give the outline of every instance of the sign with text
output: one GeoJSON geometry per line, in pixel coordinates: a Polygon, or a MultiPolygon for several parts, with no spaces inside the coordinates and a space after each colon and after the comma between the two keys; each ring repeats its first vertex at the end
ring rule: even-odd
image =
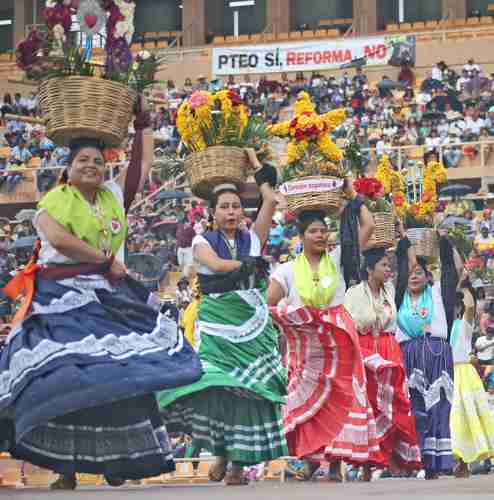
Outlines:
{"type": "Polygon", "coordinates": [[[367,37],[330,40],[317,40],[271,44],[219,47],[213,48],[213,74],[217,76],[285,72],[311,71],[337,69],[344,65],[363,58],[367,65],[385,65],[389,64],[398,65],[400,61],[407,60],[413,65],[415,61],[415,36],[399,36],[367,37]]]}
{"type": "Polygon", "coordinates": [[[293,195],[316,193],[338,190],[343,188],[344,183],[344,179],[336,178],[308,178],[287,182],[279,187],[280,193],[286,196],[293,195]]]}

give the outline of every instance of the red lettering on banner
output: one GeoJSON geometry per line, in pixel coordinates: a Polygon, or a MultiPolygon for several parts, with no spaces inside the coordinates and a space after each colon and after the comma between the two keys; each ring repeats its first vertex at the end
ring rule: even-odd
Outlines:
{"type": "Polygon", "coordinates": [[[376,48],[373,46],[365,46],[364,49],[364,57],[370,59],[374,58],[376,54],[376,48]]]}
{"type": "Polygon", "coordinates": [[[324,51],[323,54],[323,58],[322,62],[323,64],[325,63],[327,64],[331,62],[331,52],[329,51],[324,51]]]}
{"type": "Polygon", "coordinates": [[[287,55],[286,64],[289,65],[295,65],[296,63],[296,54],[293,52],[288,52],[287,55]]]}
{"type": "Polygon", "coordinates": [[[298,53],[297,56],[297,64],[300,65],[304,65],[305,63],[305,54],[303,53],[298,53]]]}
{"type": "Polygon", "coordinates": [[[345,51],[344,60],[347,61],[351,61],[353,59],[351,50],[347,49],[345,51]]]}
{"type": "Polygon", "coordinates": [[[332,55],[332,62],[343,62],[343,51],[341,50],[333,50],[332,55]]]}
{"type": "Polygon", "coordinates": [[[385,45],[383,44],[381,44],[377,46],[377,56],[379,59],[383,59],[386,57],[387,49],[385,45]]]}

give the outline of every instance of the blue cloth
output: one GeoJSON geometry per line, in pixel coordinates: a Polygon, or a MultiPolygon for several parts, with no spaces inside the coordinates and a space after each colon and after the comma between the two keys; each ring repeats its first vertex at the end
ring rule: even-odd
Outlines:
{"type": "Polygon", "coordinates": [[[154,392],[192,383],[199,379],[202,373],[199,358],[185,340],[173,320],[146,305],[148,293],[133,280],[125,280],[115,289],[109,288],[105,281],[79,277],[69,283],[37,279],[32,313],[24,320],[19,331],[13,336],[0,355],[0,430],[0,441],[10,441],[9,451],[14,457],[62,473],[84,472],[94,474],[113,474],[126,479],[151,477],[170,470],[168,439],[154,396],[154,392]]]}
{"type": "Polygon", "coordinates": [[[446,340],[426,334],[400,344],[404,366],[407,374],[412,413],[415,418],[417,434],[422,455],[422,461],[427,472],[442,473],[452,470],[453,464],[452,446],[449,421],[454,390],[453,381],[453,360],[452,349],[446,340]]]}
{"type": "MultiPolygon", "coordinates": [[[[216,253],[221,259],[232,259],[231,253],[225,240],[225,237],[219,230],[205,232],[203,236],[208,242],[216,253]]],[[[251,236],[249,232],[237,230],[235,236],[235,242],[238,254],[238,258],[250,256],[251,244],[251,236]]]]}
{"type": "Polygon", "coordinates": [[[401,306],[398,313],[398,324],[402,332],[411,338],[415,338],[423,336],[427,326],[430,326],[432,322],[433,311],[432,288],[429,284],[424,290],[418,300],[415,308],[413,308],[410,293],[406,292],[401,306]]]}
{"type": "Polygon", "coordinates": [[[276,226],[270,230],[269,235],[269,244],[274,246],[278,246],[282,244],[284,240],[284,230],[283,226],[279,225],[276,226]]]}

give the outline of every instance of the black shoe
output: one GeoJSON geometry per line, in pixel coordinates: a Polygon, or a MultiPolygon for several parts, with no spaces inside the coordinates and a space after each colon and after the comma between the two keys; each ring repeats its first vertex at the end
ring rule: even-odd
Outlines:
{"type": "Polygon", "coordinates": [[[124,485],[126,481],[124,479],[114,476],[106,476],[105,474],[105,480],[109,486],[114,487],[120,487],[124,485]]]}

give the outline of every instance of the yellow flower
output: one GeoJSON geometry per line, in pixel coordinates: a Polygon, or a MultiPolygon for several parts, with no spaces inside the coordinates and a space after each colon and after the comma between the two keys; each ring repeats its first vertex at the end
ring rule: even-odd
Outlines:
{"type": "Polygon", "coordinates": [[[338,162],[342,160],[343,156],[343,152],[331,139],[329,135],[324,135],[319,137],[318,143],[319,149],[324,156],[329,160],[334,162],[338,162]]]}
{"type": "Polygon", "coordinates": [[[321,120],[328,126],[329,131],[332,131],[338,127],[346,118],[346,112],[343,108],[341,109],[333,110],[321,116],[321,120]]]}

